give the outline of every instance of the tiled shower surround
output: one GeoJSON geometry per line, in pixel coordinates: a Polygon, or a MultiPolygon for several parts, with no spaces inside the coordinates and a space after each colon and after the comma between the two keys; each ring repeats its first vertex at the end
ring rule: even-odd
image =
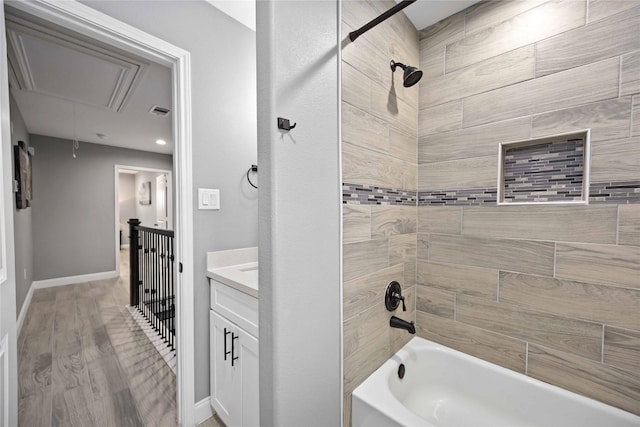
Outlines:
{"type": "MultiPolygon", "coordinates": [[[[351,391],[411,336],[387,326],[391,313],[416,322],[418,335],[503,366],[640,415],[640,76],[640,3],[602,0],[485,1],[416,33],[401,13],[342,49],[343,105],[344,357],[345,425],[350,425],[351,391]],[[591,128],[591,161],[588,205],[496,205],[498,144],[577,132],[591,128]],[[389,59],[420,66],[424,73],[418,88],[402,88],[398,74],[392,87],[389,59]],[[400,280],[407,297],[407,312],[387,313],[383,303],[384,288],[390,280],[400,280]]],[[[344,36],[394,4],[389,2],[342,1],[344,36]]]]}

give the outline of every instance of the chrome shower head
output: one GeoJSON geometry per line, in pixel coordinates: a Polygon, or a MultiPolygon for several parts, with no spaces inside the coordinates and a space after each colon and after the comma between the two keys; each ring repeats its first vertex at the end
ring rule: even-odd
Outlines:
{"type": "Polygon", "coordinates": [[[407,65],[391,60],[390,65],[392,71],[395,72],[397,66],[404,70],[403,77],[403,87],[410,87],[418,83],[422,76],[423,72],[415,67],[407,65]]]}

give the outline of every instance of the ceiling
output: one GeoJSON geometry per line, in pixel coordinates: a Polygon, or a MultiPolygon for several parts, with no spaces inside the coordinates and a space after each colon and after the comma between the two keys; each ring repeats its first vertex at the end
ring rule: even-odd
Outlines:
{"type": "MultiPolygon", "coordinates": [[[[418,0],[403,10],[407,16],[415,26],[417,30],[421,30],[438,22],[443,19],[452,15],[474,4],[479,2],[479,0],[418,0]]],[[[402,0],[395,0],[396,4],[402,0]]]]}
{"type": "MultiPolygon", "coordinates": [[[[11,92],[25,121],[29,133],[153,152],[171,154],[173,150],[171,112],[163,116],[150,113],[153,106],[171,109],[171,69],[146,61],[114,48],[71,32],[63,28],[14,11],[7,11],[6,20],[11,92]],[[154,142],[161,138],[168,143],[162,147],[154,142]]],[[[477,0],[419,0],[403,10],[419,31],[477,2],[477,0]]],[[[224,10],[232,16],[242,13],[243,20],[247,7],[243,10],[224,10]]],[[[209,2],[219,7],[215,1],[209,2]]]]}
{"type": "Polygon", "coordinates": [[[29,133],[153,152],[171,154],[173,150],[171,119],[171,113],[164,115],[149,113],[153,106],[171,109],[171,69],[144,60],[128,53],[72,33],[63,28],[18,14],[8,13],[6,19],[10,84],[11,92],[25,121],[29,133]],[[158,139],[163,139],[168,143],[163,146],[154,143],[158,139]]]}

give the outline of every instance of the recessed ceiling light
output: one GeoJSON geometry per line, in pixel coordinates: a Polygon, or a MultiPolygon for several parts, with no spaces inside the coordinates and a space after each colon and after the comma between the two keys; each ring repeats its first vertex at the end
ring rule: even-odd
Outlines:
{"type": "Polygon", "coordinates": [[[161,139],[157,139],[155,142],[157,143],[155,144],[161,145],[165,145],[167,144],[165,140],[161,139]]]}

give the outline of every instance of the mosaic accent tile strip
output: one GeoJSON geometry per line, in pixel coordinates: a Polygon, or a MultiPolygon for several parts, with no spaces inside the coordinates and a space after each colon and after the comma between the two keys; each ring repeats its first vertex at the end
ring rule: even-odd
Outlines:
{"type": "Polygon", "coordinates": [[[488,206],[497,204],[497,188],[462,189],[427,191],[418,192],[418,206],[449,206],[453,205],[458,206],[488,206]]]}
{"type": "MultiPolygon", "coordinates": [[[[451,189],[415,192],[415,191],[394,189],[356,184],[343,183],[343,204],[360,204],[426,206],[495,206],[497,202],[497,188],[460,189],[451,189]]],[[[640,181],[632,181],[590,184],[589,204],[640,204],[640,181]]]]}
{"type": "Polygon", "coordinates": [[[358,184],[342,183],[343,204],[392,205],[397,205],[416,206],[417,199],[415,190],[403,190],[358,184]]]}
{"type": "Polygon", "coordinates": [[[617,182],[603,183],[593,183],[590,185],[589,196],[589,204],[640,204],[640,180],[638,181],[617,182]]]}
{"type": "Polygon", "coordinates": [[[582,192],[584,169],[584,137],[505,149],[504,156],[503,174],[504,178],[504,202],[546,202],[579,201],[583,200],[582,192]]]}

